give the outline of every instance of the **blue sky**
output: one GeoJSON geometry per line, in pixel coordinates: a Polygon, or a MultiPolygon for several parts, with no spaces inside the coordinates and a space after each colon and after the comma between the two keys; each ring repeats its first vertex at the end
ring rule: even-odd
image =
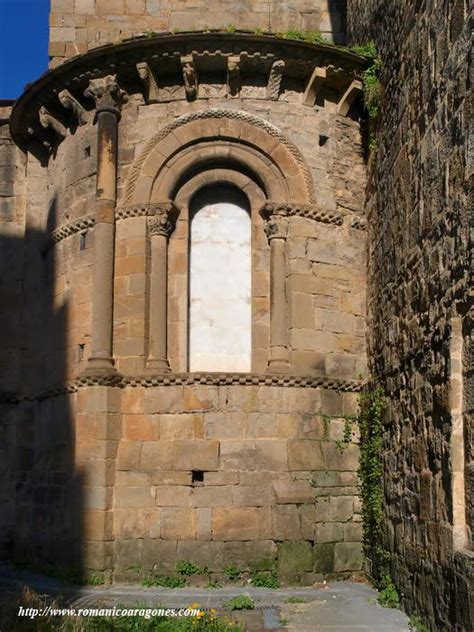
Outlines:
{"type": "Polygon", "coordinates": [[[12,99],[18,97],[22,92],[26,84],[36,79],[47,69],[48,61],[48,17],[50,4],[49,0],[0,0],[0,99],[12,99]]]}

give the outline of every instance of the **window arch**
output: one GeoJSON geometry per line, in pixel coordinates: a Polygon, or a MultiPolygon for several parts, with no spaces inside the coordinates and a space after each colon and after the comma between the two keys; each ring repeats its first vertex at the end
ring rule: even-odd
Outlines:
{"type": "Polygon", "coordinates": [[[215,184],[202,189],[193,197],[190,207],[189,240],[189,277],[188,351],[190,371],[220,371],[247,372],[251,370],[252,345],[251,325],[252,321],[251,290],[252,267],[250,206],[246,195],[234,186],[223,184],[215,184]]]}

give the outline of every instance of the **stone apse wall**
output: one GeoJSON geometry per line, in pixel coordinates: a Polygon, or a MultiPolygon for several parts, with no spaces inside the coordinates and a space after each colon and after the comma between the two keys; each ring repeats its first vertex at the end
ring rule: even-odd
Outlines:
{"type": "Polygon", "coordinates": [[[217,574],[233,564],[247,571],[277,569],[282,580],[307,583],[319,577],[357,573],[361,568],[361,518],[357,490],[357,435],[347,431],[366,366],[364,346],[365,273],[364,165],[359,126],[360,78],[365,61],[352,53],[259,35],[196,33],[158,36],[100,48],[63,63],[34,83],[15,105],[10,120],[11,131],[42,191],[27,190],[23,271],[24,297],[21,378],[9,400],[16,426],[10,483],[18,483],[13,509],[15,533],[10,544],[16,556],[77,567],[123,580],[152,572],[173,573],[177,560],[191,560],[217,574]],[[222,182],[241,190],[248,200],[251,220],[251,372],[188,372],[189,209],[197,192],[222,182]]]}
{"type": "Polygon", "coordinates": [[[231,30],[236,27],[275,33],[296,29],[302,31],[320,31],[328,41],[343,42],[345,35],[345,0],[295,0],[291,2],[250,0],[235,2],[231,0],[215,0],[211,3],[202,1],[186,2],[179,0],[51,0],[49,53],[54,66],[64,58],[83,53],[95,47],[112,42],[116,43],[143,33],[169,31],[176,32],[227,28],[231,30]]]}
{"type": "Polygon", "coordinates": [[[368,320],[370,373],[383,384],[390,398],[390,411],[384,436],[386,544],[391,553],[392,572],[408,612],[422,611],[436,630],[471,630],[474,622],[472,532],[473,521],[472,366],[472,320],[468,301],[470,257],[469,217],[472,206],[472,7],[462,0],[409,3],[393,3],[374,0],[348,3],[349,36],[359,42],[374,38],[382,59],[383,98],[377,136],[378,148],[368,185],[369,263],[368,320]]]}

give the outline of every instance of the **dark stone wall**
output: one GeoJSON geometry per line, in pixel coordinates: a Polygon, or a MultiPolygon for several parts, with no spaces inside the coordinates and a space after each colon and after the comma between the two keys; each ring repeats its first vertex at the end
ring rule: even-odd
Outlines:
{"type": "Polygon", "coordinates": [[[472,354],[469,343],[472,327],[468,299],[470,259],[469,225],[472,220],[473,145],[472,140],[472,10],[464,0],[419,0],[411,2],[390,2],[386,0],[348,0],[349,40],[359,43],[374,39],[382,60],[383,97],[377,135],[378,149],[370,167],[367,200],[369,230],[368,351],[371,375],[384,385],[391,403],[384,434],[384,476],[386,544],[391,553],[392,573],[408,612],[420,611],[430,622],[433,630],[472,630],[474,625],[473,582],[473,555],[456,544],[452,527],[459,498],[453,497],[453,421],[451,376],[453,359],[450,354],[452,318],[462,319],[464,403],[463,407],[464,443],[459,450],[466,460],[466,523],[472,525],[472,473],[473,469],[472,416],[472,354]]]}

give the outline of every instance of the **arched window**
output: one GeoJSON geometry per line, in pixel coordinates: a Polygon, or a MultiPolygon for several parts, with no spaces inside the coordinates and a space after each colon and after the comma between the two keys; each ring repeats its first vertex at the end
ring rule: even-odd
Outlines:
{"type": "Polygon", "coordinates": [[[220,371],[247,372],[251,370],[251,222],[249,204],[245,194],[233,187],[219,184],[204,188],[193,197],[190,211],[189,306],[189,371],[220,371]]]}

